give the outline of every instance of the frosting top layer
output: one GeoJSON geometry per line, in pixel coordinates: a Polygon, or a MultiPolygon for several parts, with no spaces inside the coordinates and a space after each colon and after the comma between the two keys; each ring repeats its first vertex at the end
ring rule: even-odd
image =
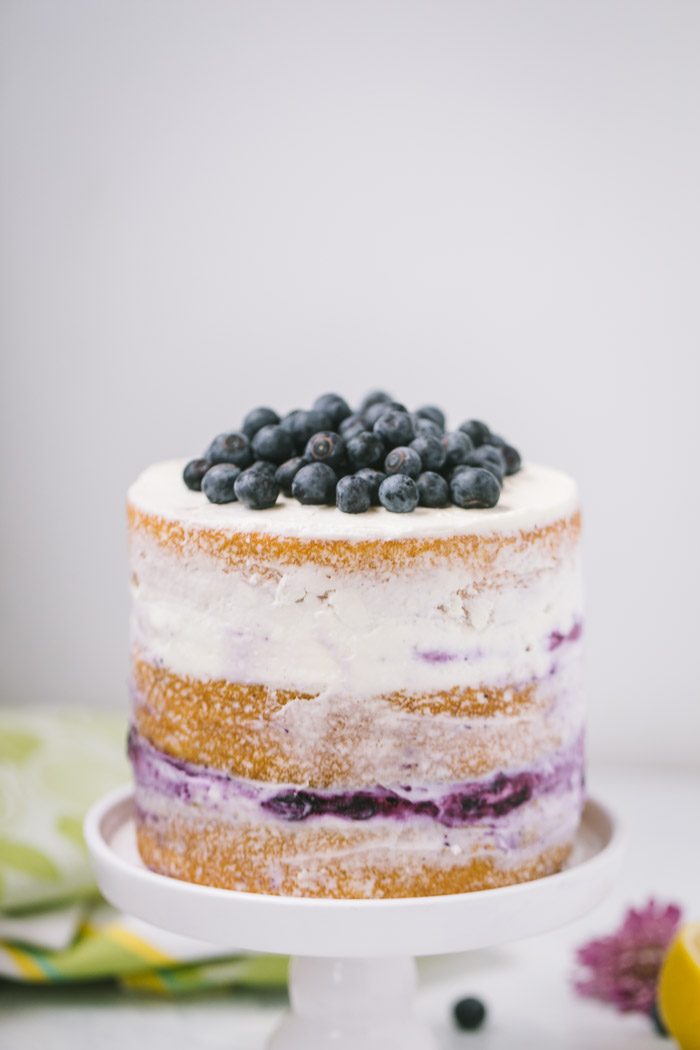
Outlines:
{"type": "Polygon", "coordinates": [[[384,540],[476,534],[507,534],[543,526],[575,512],[578,505],[577,488],[572,478],[557,469],[528,463],[516,474],[505,478],[501,498],[495,508],[469,510],[453,506],[437,509],[420,507],[409,514],[396,514],[379,507],[357,515],[345,514],[333,507],[304,505],[281,496],[274,507],[261,511],[252,510],[237,502],[222,505],[210,503],[203,493],[190,491],[181,479],[185,459],[155,463],[140,474],[128,491],[129,504],[142,512],[182,523],[190,527],[236,533],[258,533],[311,539],[384,540]]]}

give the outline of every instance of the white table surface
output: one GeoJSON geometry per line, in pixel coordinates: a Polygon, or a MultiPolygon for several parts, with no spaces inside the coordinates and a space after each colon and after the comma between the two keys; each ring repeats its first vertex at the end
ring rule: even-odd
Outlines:
{"type": "MultiPolygon", "coordinates": [[[[612,1009],[578,998],[570,987],[574,948],[589,938],[612,931],[628,905],[641,905],[649,896],[680,902],[689,917],[700,919],[700,764],[696,770],[652,767],[594,768],[588,776],[592,793],[609,803],[625,823],[630,842],[619,886],[593,913],[559,931],[497,949],[421,960],[418,1012],[433,1025],[444,1050],[529,1050],[657,1050],[670,1045],[657,1037],[644,1017],[619,1015],[612,1009]],[[488,1022],[479,1033],[462,1033],[452,1027],[450,1005],[463,995],[479,995],[489,1006],[488,1022]]],[[[0,1047],[4,1050],[122,1050],[131,1046],[165,1050],[261,1050],[285,1005],[282,995],[254,996],[229,991],[183,1000],[144,998],[106,986],[88,988],[28,988],[0,981],[0,1047]]]]}

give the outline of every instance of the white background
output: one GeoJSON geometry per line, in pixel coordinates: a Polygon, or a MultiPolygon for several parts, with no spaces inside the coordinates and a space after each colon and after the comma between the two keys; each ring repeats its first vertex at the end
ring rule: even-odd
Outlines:
{"type": "Polygon", "coordinates": [[[294,408],[335,387],[352,399],[380,384],[412,404],[430,400],[446,405],[454,421],[481,415],[533,458],[567,468],[580,480],[586,511],[590,743],[596,758],[697,761],[700,748],[698,677],[698,384],[700,252],[700,4],[692,2],[449,2],[200,0],[4,0],[0,9],[2,444],[2,702],[48,701],[126,706],[127,620],[124,490],[140,468],[158,458],[199,453],[214,433],[234,425],[254,403],[294,408]]]}

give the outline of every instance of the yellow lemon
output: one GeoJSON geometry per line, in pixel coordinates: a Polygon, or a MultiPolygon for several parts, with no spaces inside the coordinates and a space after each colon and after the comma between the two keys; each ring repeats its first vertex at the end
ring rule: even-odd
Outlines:
{"type": "Polygon", "coordinates": [[[668,1029],[683,1050],[700,1050],[700,922],[684,925],[673,941],[662,964],[659,988],[659,1000],[661,1013],[668,1029]]]}

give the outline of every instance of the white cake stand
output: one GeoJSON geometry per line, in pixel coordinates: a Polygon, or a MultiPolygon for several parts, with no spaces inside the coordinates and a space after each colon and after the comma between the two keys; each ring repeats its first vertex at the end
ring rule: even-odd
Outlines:
{"type": "Polygon", "coordinates": [[[602,804],[588,800],[570,864],[559,874],[514,886],[457,895],[383,900],[340,900],[282,897],[225,890],[193,884],[155,874],[145,867],[136,849],[133,789],[126,787],[111,793],[92,807],[85,821],[85,835],[101,891],[117,907],[164,929],[235,949],[293,955],[289,978],[291,1009],[269,1041],[268,1050],[403,1050],[436,1050],[431,1032],[411,1015],[416,972],[413,956],[441,954],[485,947],[547,931],[581,916],[599,902],[614,883],[624,849],[620,827],[602,804]]]}

